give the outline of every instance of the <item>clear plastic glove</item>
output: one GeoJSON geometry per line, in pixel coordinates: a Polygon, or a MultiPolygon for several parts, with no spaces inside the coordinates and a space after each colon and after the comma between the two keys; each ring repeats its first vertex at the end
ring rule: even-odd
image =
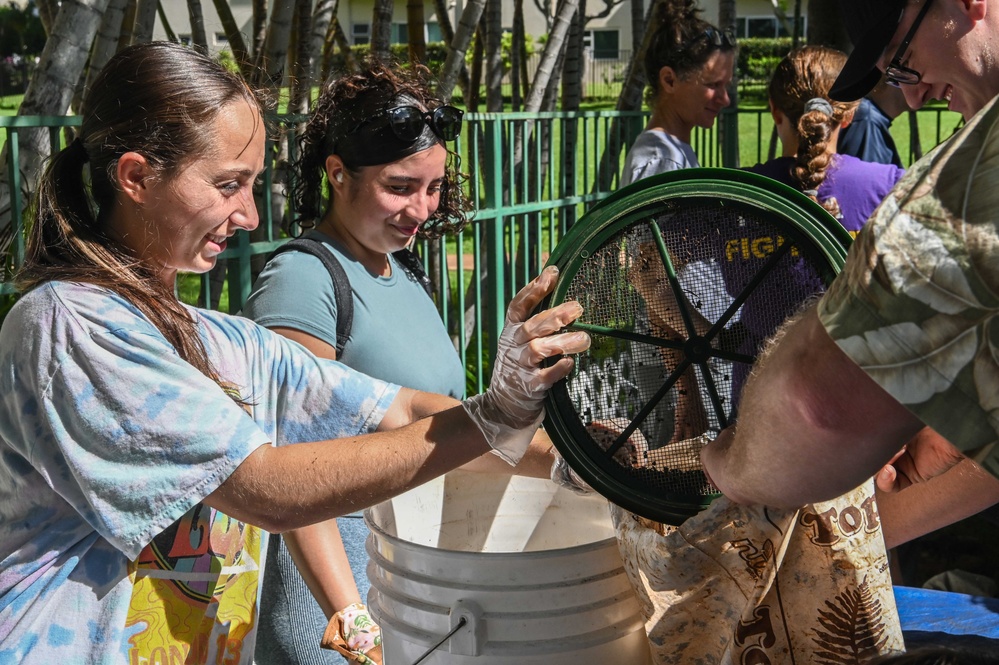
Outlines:
{"type": "Polygon", "coordinates": [[[571,371],[574,361],[570,358],[563,358],[549,367],[540,367],[541,360],[555,355],[580,353],[590,346],[589,336],[584,332],[556,333],[581,315],[582,309],[577,302],[566,302],[528,318],[529,314],[554,287],[558,276],[557,267],[550,266],[515,296],[508,309],[505,327],[498,341],[497,354],[489,387],[485,392],[465,400],[462,404],[466,412],[482,433],[489,446],[509,464],[514,465],[522,458],[544,416],[543,401],[546,391],[571,371]]]}
{"type": "Polygon", "coordinates": [[[551,480],[560,487],[563,487],[577,494],[584,495],[589,494],[594,492],[593,488],[574,471],[568,463],[558,452],[553,450],[554,460],[551,470],[551,480]]]}

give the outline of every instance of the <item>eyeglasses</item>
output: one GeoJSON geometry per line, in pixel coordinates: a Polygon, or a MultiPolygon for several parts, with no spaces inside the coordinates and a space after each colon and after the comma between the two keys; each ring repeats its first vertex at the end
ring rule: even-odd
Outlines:
{"type": "Polygon", "coordinates": [[[397,138],[405,142],[415,141],[423,132],[425,126],[429,126],[434,133],[443,141],[454,141],[460,134],[463,111],[455,107],[448,105],[441,106],[431,111],[424,111],[416,106],[409,105],[389,109],[361,122],[354,131],[375,120],[382,118],[386,118],[389,127],[397,138]]]}
{"type": "Polygon", "coordinates": [[[720,48],[732,48],[736,46],[736,39],[731,30],[722,31],[712,26],[710,26],[702,32],[681,45],[679,50],[686,51],[702,40],[708,41],[710,45],[720,48]]]}
{"type": "Polygon", "coordinates": [[[915,85],[921,81],[921,73],[904,65],[902,59],[905,55],[918,27],[929,9],[932,0],[925,0],[924,4],[887,67],[885,71],[885,78],[888,83],[896,87],[903,85],[915,85]]]}

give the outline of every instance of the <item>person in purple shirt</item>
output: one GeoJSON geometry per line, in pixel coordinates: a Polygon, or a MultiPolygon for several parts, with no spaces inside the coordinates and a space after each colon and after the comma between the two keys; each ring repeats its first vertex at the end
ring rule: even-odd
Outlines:
{"type": "Polygon", "coordinates": [[[806,46],[790,52],[777,66],[769,84],[770,108],[783,149],[780,157],[748,169],[801,190],[817,201],[842,223],[852,235],[856,234],[904,172],[900,167],[863,161],[855,157],[837,152],[839,131],[849,124],[858,102],[833,102],[828,97],[828,92],[846,60],[846,55],[834,49],[818,46],[806,46]]]}
{"type": "MultiPolygon", "coordinates": [[[[747,169],[803,191],[826,209],[854,236],[905,171],[897,166],[862,161],[854,157],[837,153],[837,140],[840,129],[849,124],[857,102],[831,102],[827,94],[848,56],[840,51],[823,46],[805,46],[792,51],[777,65],[769,83],[769,104],[783,149],[782,156],[747,169]]],[[[823,282],[803,258],[795,260],[789,257],[781,267],[788,275],[781,283],[780,301],[788,303],[788,312],[776,305],[777,295],[761,287],[750,295],[743,308],[741,321],[747,332],[747,338],[741,350],[754,355],[763,341],[771,336],[786,317],[794,313],[794,306],[823,290],[823,282]]],[[[733,250],[732,239],[723,233],[724,247],[719,250],[719,261],[728,292],[735,296],[768,258],[733,250]]],[[[735,405],[750,369],[748,365],[737,364],[733,370],[732,397],[735,405]]]]}

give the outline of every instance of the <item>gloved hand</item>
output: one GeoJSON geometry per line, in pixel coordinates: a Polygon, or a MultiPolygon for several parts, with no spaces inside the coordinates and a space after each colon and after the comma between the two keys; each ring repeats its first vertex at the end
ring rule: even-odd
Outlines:
{"type": "Polygon", "coordinates": [[[545,358],[560,354],[580,353],[589,347],[590,337],[584,332],[553,334],[579,317],[583,310],[577,302],[567,302],[528,318],[529,314],[554,287],[558,276],[558,269],[551,265],[515,296],[508,309],[505,327],[498,341],[497,354],[489,387],[485,392],[465,400],[462,405],[493,451],[513,466],[522,458],[544,416],[543,401],[546,391],[571,371],[574,361],[570,358],[563,358],[551,366],[543,368],[538,365],[545,358]]]}
{"type": "Polygon", "coordinates": [[[356,662],[360,665],[381,665],[382,660],[381,637],[380,627],[373,621],[363,603],[354,603],[335,613],[331,619],[321,640],[321,648],[335,650],[350,662],[356,662]]]}
{"type": "Polygon", "coordinates": [[[584,495],[590,494],[594,492],[593,488],[574,471],[568,463],[558,452],[553,450],[554,460],[551,470],[551,479],[554,483],[571,491],[577,494],[584,495]]]}

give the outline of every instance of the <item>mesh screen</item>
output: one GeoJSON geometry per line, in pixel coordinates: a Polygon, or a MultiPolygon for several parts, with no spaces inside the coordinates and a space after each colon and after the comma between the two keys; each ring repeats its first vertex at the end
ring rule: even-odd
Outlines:
{"type": "Polygon", "coordinates": [[[690,200],[656,204],[654,214],[636,221],[579,259],[579,269],[566,275],[571,280],[564,300],[579,300],[585,311],[575,327],[587,330],[593,338],[589,352],[576,357],[576,369],[565,383],[566,397],[579,422],[579,435],[603,468],[614,467],[631,483],[661,493],[683,496],[703,496],[717,493],[704,476],[699,463],[699,449],[735,419],[739,395],[762,343],[810,296],[821,292],[834,273],[810,240],[778,218],[759,210],[716,201],[690,200]]]}

